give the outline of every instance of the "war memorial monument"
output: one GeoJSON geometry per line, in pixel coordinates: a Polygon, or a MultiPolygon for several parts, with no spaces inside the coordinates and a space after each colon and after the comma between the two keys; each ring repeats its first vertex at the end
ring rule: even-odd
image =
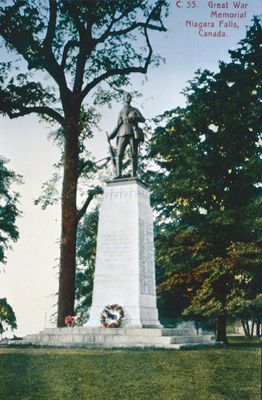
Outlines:
{"type": "Polygon", "coordinates": [[[131,106],[131,93],[124,93],[124,105],[119,115],[116,127],[108,137],[115,174],[115,178],[106,183],[102,202],[99,213],[99,218],[93,296],[89,319],[86,325],[81,327],[48,328],[36,335],[28,335],[24,342],[49,346],[90,347],[101,348],[146,347],[177,349],[183,346],[212,343],[210,335],[198,335],[194,329],[164,329],[159,321],[156,298],[153,223],[153,215],[150,203],[150,192],[146,184],[138,178],[138,154],[139,146],[144,140],[143,129],[138,125],[146,121],[138,109],[131,106]],[[131,159],[131,176],[123,176],[123,159],[128,147],[130,149],[131,159]],[[111,140],[116,139],[117,148],[115,154],[111,145],[111,140]]]}

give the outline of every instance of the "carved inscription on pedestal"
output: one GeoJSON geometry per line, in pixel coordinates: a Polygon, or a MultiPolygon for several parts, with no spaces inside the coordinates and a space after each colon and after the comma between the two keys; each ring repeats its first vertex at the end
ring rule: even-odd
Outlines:
{"type": "Polygon", "coordinates": [[[139,218],[139,253],[140,275],[140,292],[144,294],[148,294],[155,295],[154,270],[154,258],[153,235],[153,231],[152,224],[145,220],[146,219],[139,218]]]}
{"type": "Polygon", "coordinates": [[[116,269],[123,272],[123,267],[125,263],[125,260],[132,256],[130,246],[130,237],[126,232],[122,231],[118,231],[110,233],[101,235],[101,242],[103,245],[100,250],[102,254],[103,262],[109,270],[116,269]]]}

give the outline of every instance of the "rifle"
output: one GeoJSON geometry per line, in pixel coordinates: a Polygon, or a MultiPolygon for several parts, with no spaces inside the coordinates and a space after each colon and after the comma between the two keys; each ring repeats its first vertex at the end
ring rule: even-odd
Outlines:
{"type": "Polygon", "coordinates": [[[111,144],[109,137],[108,132],[106,132],[108,144],[109,144],[109,148],[110,158],[112,162],[114,168],[115,174],[116,172],[116,163],[115,152],[111,144]]]}

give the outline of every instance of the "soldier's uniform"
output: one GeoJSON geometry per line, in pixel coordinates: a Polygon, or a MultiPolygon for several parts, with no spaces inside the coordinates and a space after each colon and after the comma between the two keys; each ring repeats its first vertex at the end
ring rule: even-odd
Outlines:
{"type": "Polygon", "coordinates": [[[122,162],[125,151],[128,144],[130,145],[132,157],[132,175],[133,177],[137,175],[137,173],[138,143],[144,141],[144,137],[143,133],[141,129],[138,125],[139,122],[145,122],[145,119],[137,108],[130,106],[130,104],[126,104],[121,111],[118,118],[118,122],[116,127],[109,137],[110,140],[117,136],[117,157],[116,162],[117,176],[121,176],[122,166],[122,162]]]}

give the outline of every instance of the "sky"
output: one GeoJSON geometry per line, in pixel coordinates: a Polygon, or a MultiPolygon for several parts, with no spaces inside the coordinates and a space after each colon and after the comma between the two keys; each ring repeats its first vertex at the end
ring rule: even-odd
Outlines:
{"type": "MultiPolygon", "coordinates": [[[[34,206],[34,201],[41,193],[41,186],[54,172],[53,164],[60,159],[59,151],[47,137],[51,129],[48,125],[39,121],[37,116],[29,116],[9,121],[8,117],[0,117],[0,155],[10,160],[8,166],[23,177],[23,183],[18,189],[21,195],[19,206],[24,215],[17,220],[20,236],[19,240],[7,254],[7,264],[0,268],[0,299],[5,296],[17,315],[18,330],[14,333],[19,336],[38,332],[51,325],[50,318],[55,311],[55,294],[58,289],[59,240],[60,232],[60,204],[54,205],[43,212],[39,206],[34,206]]],[[[190,1],[184,0],[178,1],[172,0],[171,12],[166,22],[167,33],[152,33],[154,51],[166,59],[157,69],[150,69],[146,79],[142,76],[132,76],[133,90],[139,90],[144,95],[133,102],[139,108],[144,116],[149,119],[179,105],[184,106],[184,99],[181,91],[199,68],[214,71],[218,69],[218,60],[229,61],[228,49],[233,49],[241,39],[245,37],[246,26],[250,25],[252,17],[262,13],[262,0],[215,2],[206,0],[190,1]],[[228,28],[219,28],[216,18],[211,18],[211,12],[239,14],[245,17],[240,19],[235,15],[221,20],[233,22],[228,28]],[[225,32],[226,36],[205,37],[205,32],[220,32],[225,32]],[[205,28],[199,33],[200,24],[210,26],[205,28]],[[238,25],[234,28],[230,27],[234,23],[238,25]],[[236,8],[237,4],[242,8],[236,8]]],[[[90,142],[89,148],[97,160],[107,156],[107,145],[104,131],[111,131],[114,127],[122,104],[118,103],[111,109],[103,108],[102,113],[101,129],[90,142]]],[[[3,58],[3,54],[0,50],[0,58],[3,58]]]]}

